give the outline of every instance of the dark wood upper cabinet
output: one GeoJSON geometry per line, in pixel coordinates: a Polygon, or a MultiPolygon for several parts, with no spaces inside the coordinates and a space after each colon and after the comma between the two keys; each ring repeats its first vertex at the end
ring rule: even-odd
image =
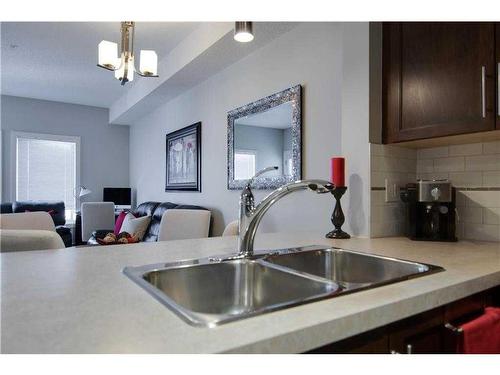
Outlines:
{"type": "Polygon", "coordinates": [[[383,137],[385,143],[389,143],[490,130],[495,130],[496,102],[495,23],[457,23],[445,22],[409,23],[384,23],[383,30],[383,137]]]}

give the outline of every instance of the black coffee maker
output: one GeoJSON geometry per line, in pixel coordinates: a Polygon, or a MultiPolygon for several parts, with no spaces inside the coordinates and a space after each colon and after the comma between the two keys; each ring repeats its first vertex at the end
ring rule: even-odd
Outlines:
{"type": "Polygon", "coordinates": [[[406,204],[406,227],[407,237],[413,240],[432,241],[457,241],[456,234],[456,227],[455,218],[456,214],[455,205],[455,189],[448,180],[420,180],[416,183],[406,184],[406,190],[401,191],[401,198],[406,204]]]}

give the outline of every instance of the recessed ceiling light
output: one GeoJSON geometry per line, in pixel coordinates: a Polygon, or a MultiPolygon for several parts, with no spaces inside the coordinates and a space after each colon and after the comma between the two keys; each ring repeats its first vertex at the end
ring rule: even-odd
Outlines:
{"type": "Polygon", "coordinates": [[[235,22],[234,37],[236,41],[244,43],[252,41],[254,39],[252,22],[235,22]]]}

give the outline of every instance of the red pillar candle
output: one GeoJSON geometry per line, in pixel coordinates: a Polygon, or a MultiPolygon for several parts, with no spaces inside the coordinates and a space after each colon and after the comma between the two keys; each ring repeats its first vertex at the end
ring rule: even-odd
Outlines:
{"type": "Polygon", "coordinates": [[[334,157],[330,159],[331,173],[331,182],[336,186],[340,187],[344,187],[345,185],[345,159],[342,157],[334,157]]]}

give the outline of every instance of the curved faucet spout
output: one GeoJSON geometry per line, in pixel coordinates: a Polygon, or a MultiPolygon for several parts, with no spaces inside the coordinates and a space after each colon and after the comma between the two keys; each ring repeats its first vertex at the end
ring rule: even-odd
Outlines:
{"type": "Polygon", "coordinates": [[[263,169],[259,171],[252,177],[248,180],[247,185],[250,188],[255,179],[264,174],[271,171],[280,169],[277,167],[279,166],[272,166],[263,169]]]}
{"type": "Polygon", "coordinates": [[[240,201],[240,221],[239,244],[239,256],[249,257],[253,255],[254,240],[259,225],[264,215],[272,205],[285,196],[293,192],[303,190],[309,190],[319,194],[330,193],[334,189],[334,185],[327,180],[303,180],[289,183],[273,191],[267,196],[256,206],[253,205],[253,195],[251,204],[246,201],[247,193],[242,194],[240,201]]]}

